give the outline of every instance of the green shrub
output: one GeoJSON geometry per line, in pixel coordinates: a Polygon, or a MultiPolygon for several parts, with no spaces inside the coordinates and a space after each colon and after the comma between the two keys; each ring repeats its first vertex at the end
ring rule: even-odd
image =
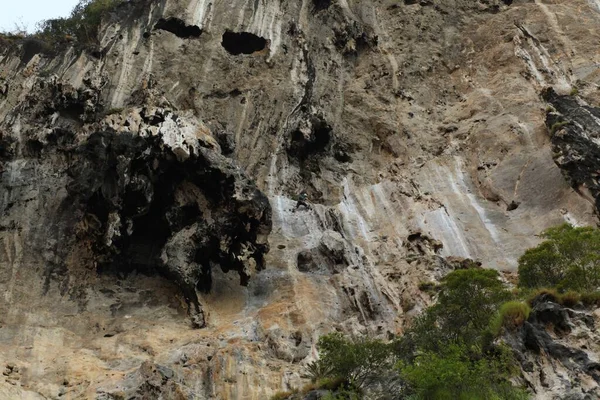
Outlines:
{"type": "Polygon", "coordinates": [[[323,371],[328,371],[326,377],[340,379],[348,383],[351,388],[360,389],[364,387],[367,382],[390,370],[394,363],[390,350],[390,346],[379,340],[364,338],[358,338],[352,339],[344,337],[341,333],[333,333],[320,338],[317,345],[321,358],[316,362],[321,365],[316,369],[323,371]]]}
{"type": "Polygon", "coordinates": [[[574,96],[578,95],[579,91],[578,88],[575,87],[574,86],[570,92],[570,96],[574,96]]]}
{"type": "Polygon", "coordinates": [[[581,294],[581,302],[586,306],[596,306],[596,307],[600,306],[600,291],[597,291],[593,292],[585,293],[581,294]]]}
{"type": "Polygon", "coordinates": [[[80,0],[72,11],[70,16],[66,18],[51,19],[41,22],[38,26],[38,30],[36,36],[52,44],[58,44],[75,41],[81,45],[92,45],[98,43],[98,33],[102,19],[107,13],[113,10],[119,5],[125,2],[122,0],[80,0]]]}
{"type": "Polygon", "coordinates": [[[410,387],[413,395],[411,398],[427,400],[462,400],[489,399],[518,400],[527,398],[527,394],[517,388],[512,387],[508,381],[512,370],[509,360],[505,359],[503,354],[500,358],[483,358],[473,359],[464,345],[452,344],[445,348],[442,353],[425,352],[417,356],[415,362],[410,364],[400,363],[398,367],[401,375],[410,387]]]}
{"type": "Polygon", "coordinates": [[[316,360],[318,361],[313,361],[309,363],[305,366],[305,377],[308,377],[313,383],[321,379],[328,377],[332,374],[333,368],[330,363],[327,363],[321,360],[316,360]]]}
{"type": "Polygon", "coordinates": [[[519,260],[519,286],[528,288],[545,287],[554,287],[561,291],[569,290],[582,291],[594,291],[600,286],[600,230],[589,227],[576,227],[566,224],[561,226],[549,229],[542,234],[546,240],[536,247],[528,250],[519,260]]]}
{"type": "Polygon", "coordinates": [[[546,296],[548,300],[558,303],[560,303],[560,295],[555,289],[545,288],[540,288],[542,289],[537,289],[533,291],[528,295],[526,300],[529,305],[533,307],[535,300],[542,295],[546,296]]]}
{"type": "Polygon", "coordinates": [[[500,314],[497,309],[512,297],[501,282],[497,271],[481,269],[456,270],[446,276],[439,288],[438,302],[423,313],[403,336],[389,345],[377,340],[361,339],[348,339],[337,332],[323,337],[317,342],[321,360],[308,365],[309,374],[317,383],[307,387],[306,390],[322,389],[330,391],[322,398],[333,400],[345,400],[362,398],[361,392],[365,389],[387,387],[403,398],[431,400],[527,399],[526,393],[510,384],[509,380],[518,370],[511,351],[494,343],[490,328],[491,319],[496,315],[502,315],[501,323],[518,325],[528,317],[529,308],[526,304],[517,302],[505,303],[500,314]],[[392,365],[395,361],[397,374],[393,373],[392,365]],[[324,381],[319,377],[324,375],[329,379],[324,381]]]}
{"type": "Polygon", "coordinates": [[[119,114],[123,112],[124,108],[110,108],[112,109],[108,109],[104,114],[107,116],[113,115],[115,114],[119,114]]]}
{"type": "Polygon", "coordinates": [[[364,398],[357,393],[353,391],[349,390],[342,390],[334,393],[331,392],[326,394],[322,397],[321,396],[321,400],[360,400],[364,398]]]}
{"type": "Polygon", "coordinates": [[[297,391],[280,391],[282,392],[277,392],[276,394],[272,396],[270,400],[285,400],[298,393],[297,391]]]}
{"type": "Polygon", "coordinates": [[[578,304],[581,300],[581,296],[578,292],[572,291],[568,291],[567,293],[561,294],[559,299],[559,303],[567,307],[572,307],[578,304]]]}
{"type": "Polygon", "coordinates": [[[323,378],[317,382],[317,388],[322,390],[326,390],[335,391],[343,388],[346,384],[347,382],[342,378],[323,378]]]}
{"type": "Polygon", "coordinates": [[[429,308],[420,316],[416,318],[412,326],[403,337],[396,342],[395,349],[399,356],[413,355],[416,351],[438,351],[450,343],[461,341],[467,345],[480,345],[490,325],[491,319],[496,313],[500,305],[510,299],[511,295],[503,286],[497,271],[484,269],[468,269],[454,271],[446,276],[443,281],[438,301],[435,305],[429,308]]]}
{"type": "Polygon", "coordinates": [[[518,301],[509,301],[501,306],[497,316],[496,316],[492,322],[491,329],[494,334],[498,335],[503,327],[509,330],[513,330],[522,325],[528,318],[531,310],[530,306],[526,303],[518,301]]]}

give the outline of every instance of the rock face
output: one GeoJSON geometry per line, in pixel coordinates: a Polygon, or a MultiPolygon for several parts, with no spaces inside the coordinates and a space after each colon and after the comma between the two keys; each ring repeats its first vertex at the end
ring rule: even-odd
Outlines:
{"type": "MultiPolygon", "coordinates": [[[[91,134],[75,152],[70,173],[72,180],[67,186],[67,195],[63,209],[68,209],[68,214],[83,215],[76,223],[82,224],[76,241],[92,244],[92,258],[100,271],[108,270],[123,274],[136,270],[142,273],[156,270],[175,282],[180,287],[189,306],[195,326],[205,327],[204,315],[198,300],[196,288],[208,293],[212,286],[212,267],[219,267],[225,271],[232,269],[238,271],[242,285],[246,285],[252,273],[263,268],[265,254],[268,250],[266,239],[271,229],[271,210],[267,199],[235,165],[207,142],[192,137],[185,138],[192,143],[208,144],[209,148],[189,145],[174,147],[169,141],[169,135],[185,135],[181,132],[159,132],[157,137],[144,138],[127,133],[101,132],[91,134]]],[[[71,243],[64,247],[77,247],[77,243],[71,243]]],[[[162,114],[155,114],[150,118],[159,118],[162,114]]]]}
{"type": "Polygon", "coordinates": [[[507,337],[507,341],[515,351],[523,370],[523,376],[528,387],[532,389],[535,398],[554,399],[591,399],[600,397],[600,364],[597,360],[599,338],[597,333],[598,311],[593,312],[580,308],[573,309],[564,307],[549,300],[538,298],[528,319],[520,329],[507,337]]]}
{"type": "Polygon", "coordinates": [[[0,301],[0,361],[20,371],[0,383],[0,395],[9,398],[133,398],[190,396],[201,399],[259,399],[302,385],[302,366],[314,358],[317,336],[334,329],[385,336],[395,335],[432,300],[417,288],[472,260],[494,269],[514,271],[519,254],[540,241],[536,234],[558,223],[596,224],[595,144],[600,58],[600,6],[596,0],[474,1],[303,0],[295,1],[130,0],[105,17],[96,48],[48,54],[40,44],[26,40],[0,49],[0,156],[1,160],[0,281],[5,292],[0,301]],[[297,193],[307,191],[311,208],[295,209],[297,193]],[[555,118],[571,122],[553,130],[555,118]],[[567,96],[577,86],[577,98],[567,96]]]}
{"type": "Polygon", "coordinates": [[[589,199],[599,208],[600,187],[598,180],[600,176],[600,108],[591,107],[583,100],[577,97],[575,92],[570,96],[558,94],[550,87],[543,94],[544,99],[553,107],[547,111],[546,124],[551,134],[555,162],[560,167],[571,186],[583,196],[589,199]]]}

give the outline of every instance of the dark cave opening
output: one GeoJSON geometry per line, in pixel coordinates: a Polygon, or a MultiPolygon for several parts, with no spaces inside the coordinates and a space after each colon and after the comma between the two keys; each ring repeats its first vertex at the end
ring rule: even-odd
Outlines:
{"type": "Polygon", "coordinates": [[[329,8],[331,4],[331,0],[313,0],[313,5],[315,9],[315,11],[319,11],[324,10],[329,8]]]}
{"type": "MultiPolygon", "coordinates": [[[[99,263],[97,272],[107,274],[112,273],[123,276],[134,272],[149,276],[161,274],[161,252],[172,231],[166,216],[166,211],[172,202],[172,189],[169,185],[159,181],[152,189],[153,194],[151,203],[147,205],[147,198],[143,190],[132,190],[123,194],[122,207],[118,212],[121,219],[120,236],[114,239],[115,247],[119,249],[119,257],[112,257],[108,263],[99,263]],[[125,233],[129,230],[130,234],[125,233]]],[[[106,224],[109,220],[109,213],[113,211],[106,199],[101,193],[96,193],[88,204],[88,211],[95,215],[106,224]]]]}
{"type": "Polygon", "coordinates": [[[154,29],[160,30],[164,30],[172,33],[181,38],[187,39],[188,38],[196,38],[200,37],[202,33],[202,29],[195,25],[186,25],[184,21],[177,18],[172,17],[167,19],[161,18],[155,25],[154,29]]]}
{"type": "Polygon", "coordinates": [[[314,131],[314,135],[315,139],[310,149],[310,152],[320,152],[324,150],[330,142],[331,138],[332,128],[328,124],[323,121],[319,121],[316,125],[314,131]]]}
{"type": "Polygon", "coordinates": [[[119,272],[127,274],[135,271],[147,275],[153,275],[161,272],[161,263],[160,258],[163,247],[167,240],[170,234],[169,226],[164,215],[164,206],[157,201],[150,208],[147,214],[135,219],[133,223],[133,231],[131,236],[127,237],[123,246],[123,256],[120,261],[119,272]]]}
{"type": "Polygon", "coordinates": [[[31,140],[27,140],[23,149],[23,155],[27,157],[35,158],[39,158],[41,155],[44,148],[44,144],[38,140],[34,139],[29,139],[31,140]]]}
{"type": "Polygon", "coordinates": [[[307,138],[299,128],[291,133],[291,142],[288,148],[288,153],[301,161],[304,161],[312,155],[321,153],[327,149],[332,139],[332,128],[324,120],[318,119],[313,121],[311,133],[307,138]]]}
{"type": "Polygon", "coordinates": [[[222,45],[225,50],[232,55],[249,54],[264,50],[267,45],[267,40],[254,34],[246,32],[242,32],[236,33],[237,32],[226,31],[222,37],[222,45]]]}
{"type": "Polygon", "coordinates": [[[107,132],[95,132],[75,152],[68,174],[72,179],[67,186],[69,197],[65,203],[65,211],[72,214],[73,204],[78,208],[72,223],[78,228],[78,240],[82,239],[93,254],[93,262],[98,273],[122,278],[135,273],[148,276],[161,276],[177,284],[188,304],[193,326],[204,327],[204,315],[195,291],[210,292],[213,284],[212,271],[219,267],[223,272],[238,271],[241,285],[248,284],[247,262],[250,257],[256,262],[256,270],[264,267],[263,253],[269,252],[268,244],[258,240],[258,235],[270,232],[271,217],[268,199],[242,175],[229,159],[215,152],[199,152],[183,162],[161,144],[161,138],[144,138],[136,135],[107,132]]]}

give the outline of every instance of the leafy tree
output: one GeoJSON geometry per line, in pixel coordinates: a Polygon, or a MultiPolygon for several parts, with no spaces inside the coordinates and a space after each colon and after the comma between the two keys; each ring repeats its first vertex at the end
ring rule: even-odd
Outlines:
{"type": "Polygon", "coordinates": [[[451,344],[444,349],[442,353],[426,352],[419,355],[412,364],[400,363],[399,368],[401,375],[412,389],[414,399],[433,400],[477,400],[481,399],[500,400],[513,400],[527,399],[526,393],[519,389],[513,387],[509,382],[512,370],[510,357],[507,352],[503,352],[499,357],[472,359],[467,348],[463,345],[451,344]]]}
{"type": "Polygon", "coordinates": [[[321,337],[317,344],[320,354],[320,359],[312,366],[312,370],[325,371],[330,377],[343,378],[351,388],[360,389],[364,388],[370,380],[375,379],[382,374],[392,370],[395,360],[391,357],[390,346],[379,340],[364,338],[349,339],[340,333],[333,333],[321,337]]]}
{"type": "Polygon", "coordinates": [[[42,22],[38,25],[38,31],[37,36],[42,39],[52,43],[62,43],[66,41],[76,40],[79,43],[84,45],[94,44],[97,42],[98,31],[103,17],[110,11],[123,2],[123,0],[80,0],[73,10],[68,18],[49,19],[42,22]]]}
{"type": "Polygon", "coordinates": [[[581,291],[590,291],[597,290],[600,285],[600,230],[590,227],[576,227],[567,224],[548,229],[542,235],[546,240],[536,247],[528,250],[519,260],[519,286],[528,288],[545,287],[555,287],[560,291],[572,290],[581,291]]]}
{"type": "Polygon", "coordinates": [[[497,271],[485,269],[469,269],[455,271],[447,275],[443,282],[438,302],[427,310],[421,317],[417,318],[413,326],[397,344],[396,349],[401,354],[414,354],[416,350],[423,351],[439,351],[451,343],[461,342],[468,346],[481,345],[488,332],[491,320],[495,316],[500,305],[509,299],[510,295],[501,282],[497,271]]]}

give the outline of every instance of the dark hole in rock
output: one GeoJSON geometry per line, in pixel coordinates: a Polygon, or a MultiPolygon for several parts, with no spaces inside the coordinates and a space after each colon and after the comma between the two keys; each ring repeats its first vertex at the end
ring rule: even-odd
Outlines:
{"type": "Polygon", "coordinates": [[[334,153],[334,158],[338,161],[343,163],[347,163],[352,162],[352,158],[347,152],[342,150],[339,150],[334,153]]]}
{"type": "Polygon", "coordinates": [[[66,146],[70,145],[74,142],[75,138],[75,134],[70,131],[57,128],[50,133],[46,136],[46,140],[50,146],[66,146]]]}
{"type": "Polygon", "coordinates": [[[519,207],[520,203],[513,200],[510,204],[507,205],[507,211],[511,211],[515,210],[519,207]]]}
{"type": "Polygon", "coordinates": [[[43,143],[38,140],[33,139],[29,139],[25,144],[23,151],[23,155],[26,157],[39,158],[44,147],[43,143]]]}
{"type": "Polygon", "coordinates": [[[267,40],[259,36],[247,32],[243,32],[235,33],[237,32],[226,31],[222,37],[222,45],[224,49],[232,55],[249,54],[264,50],[267,44],[267,40]]]}
{"type": "Polygon", "coordinates": [[[160,260],[161,252],[170,232],[168,224],[164,216],[164,211],[168,201],[167,196],[158,196],[153,203],[147,214],[135,219],[134,228],[132,235],[125,239],[124,247],[123,260],[126,264],[120,266],[122,272],[128,273],[134,271],[149,275],[155,274],[160,267],[160,260]]]}
{"type": "Polygon", "coordinates": [[[85,106],[83,102],[78,102],[73,100],[66,103],[60,110],[61,115],[66,118],[75,120],[79,120],[85,112],[85,106]]]}
{"type": "Polygon", "coordinates": [[[298,332],[294,332],[291,336],[291,340],[292,338],[294,341],[295,346],[297,347],[301,344],[303,339],[302,337],[302,333],[300,331],[296,331],[298,332]]]}
{"type": "Polygon", "coordinates": [[[186,25],[184,21],[177,18],[172,17],[167,19],[161,18],[155,25],[154,29],[160,30],[164,30],[172,33],[181,38],[187,39],[188,38],[196,38],[200,37],[202,33],[202,29],[195,25],[186,25]]]}
{"type": "Polygon", "coordinates": [[[12,138],[8,137],[3,137],[0,133],[0,160],[8,160],[13,158],[15,154],[16,140],[12,138]]]}
{"type": "Polygon", "coordinates": [[[332,138],[332,129],[323,119],[315,119],[312,123],[312,128],[310,134],[306,135],[299,128],[291,133],[291,142],[287,150],[290,155],[302,162],[306,161],[310,156],[324,152],[328,147],[332,138]]]}
{"type": "Polygon", "coordinates": [[[512,6],[513,0],[502,0],[504,4],[510,6],[511,4],[512,6]]]}
{"type": "Polygon", "coordinates": [[[316,11],[324,10],[330,7],[331,3],[331,0],[313,0],[313,4],[316,11]]]}
{"type": "Polygon", "coordinates": [[[330,143],[331,137],[332,128],[327,124],[323,121],[320,121],[315,128],[314,135],[315,137],[314,144],[312,147],[312,151],[317,152],[323,151],[327,146],[330,143]]]}

